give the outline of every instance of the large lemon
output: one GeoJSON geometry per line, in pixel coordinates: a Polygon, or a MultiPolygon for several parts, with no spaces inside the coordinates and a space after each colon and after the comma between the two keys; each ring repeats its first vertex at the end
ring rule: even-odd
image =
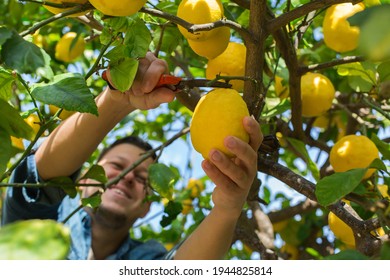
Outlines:
{"type": "Polygon", "coordinates": [[[353,232],[351,228],[343,221],[332,212],[329,212],[328,217],[328,223],[330,230],[334,233],[335,237],[350,247],[355,247],[355,240],[353,232]]]}
{"type": "Polygon", "coordinates": [[[214,58],[224,52],[228,45],[230,40],[230,28],[226,27],[222,27],[215,29],[216,33],[212,36],[202,41],[188,39],[189,45],[194,52],[200,56],[210,59],[214,58]]]}
{"type": "Polygon", "coordinates": [[[85,49],[85,42],[83,37],[74,32],[68,32],[60,38],[60,39],[57,43],[55,49],[55,58],[58,60],[69,63],[73,61],[83,53],[85,49]]]}
{"type": "Polygon", "coordinates": [[[321,74],[317,73],[313,73],[309,72],[301,77],[301,89],[302,111],[302,115],[305,117],[314,117],[319,116],[323,114],[331,108],[332,104],[335,94],[335,90],[333,85],[331,81],[325,76],[321,74]]]}
{"type": "Polygon", "coordinates": [[[333,5],[326,10],[325,15],[323,22],[323,31],[324,41],[327,46],[332,49],[340,53],[350,51],[356,49],[358,45],[359,35],[360,32],[358,27],[350,25],[347,19],[356,13],[362,11],[365,7],[363,3],[359,3],[354,5],[351,3],[342,3],[333,5]]]}
{"type": "MultiPolygon", "coordinates": [[[[246,50],[246,48],[244,44],[236,42],[229,42],[228,46],[223,53],[216,57],[208,61],[206,71],[206,77],[209,79],[215,79],[217,75],[226,76],[245,76],[246,50]]],[[[244,84],[243,80],[231,80],[232,88],[239,92],[243,91],[244,84]]]]}
{"type": "MultiPolygon", "coordinates": [[[[224,18],[224,9],[222,4],[220,0],[182,0],[178,6],[177,15],[180,18],[192,24],[203,24],[215,22],[224,18]]],[[[212,36],[217,32],[215,29],[208,31],[202,31],[194,33],[189,32],[185,28],[180,25],[177,26],[179,30],[185,38],[193,40],[198,40],[202,41],[212,36]]]]}
{"type": "MultiPolygon", "coordinates": [[[[88,2],[88,0],[50,0],[49,2],[60,4],[68,3],[83,4],[84,4],[88,2]]],[[[56,14],[64,12],[69,10],[73,8],[74,7],[66,8],[58,8],[45,5],[43,5],[45,8],[54,14],[56,14]]],[[[83,15],[87,13],[89,11],[85,11],[79,13],[70,15],[69,17],[75,17],[83,15]]]]}
{"type": "Polygon", "coordinates": [[[145,5],[146,1],[147,0],[109,0],[111,1],[103,0],[90,0],[89,2],[98,10],[104,14],[106,15],[113,16],[128,16],[132,15],[136,13],[145,5]]]}
{"type": "MultiPolygon", "coordinates": [[[[344,172],[352,169],[359,168],[367,168],[371,163],[374,159],[379,158],[379,153],[377,148],[373,142],[367,137],[363,135],[348,135],[343,137],[331,148],[329,161],[335,172],[344,172]]],[[[374,173],[375,169],[368,169],[364,177],[365,180],[374,173]]]]}
{"type": "Polygon", "coordinates": [[[195,150],[202,154],[203,158],[208,158],[210,150],[214,148],[218,149],[228,156],[234,156],[224,145],[224,138],[230,135],[237,137],[247,142],[249,141],[249,136],[243,126],[243,118],[250,115],[246,104],[239,93],[233,89],[214,89],[200,99],[194,111],[190,127],[190,132],[191,140],[195,150]]]}

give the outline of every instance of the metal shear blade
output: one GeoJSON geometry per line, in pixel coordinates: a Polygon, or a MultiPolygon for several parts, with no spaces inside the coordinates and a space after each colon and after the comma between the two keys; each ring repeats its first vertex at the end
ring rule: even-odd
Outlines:
{"type": "Polygon", "coordinates": [[[224,82],[205,79],[185,79],[171,75],[167,74],[163,74],[160,78],[158,83],[156,86],[156,88],[164,86],[169,88],[173,90],[174,91],[187,91],[195,87],[210,87],[227,88],[231,88],[232,86],[231,84],[224,82]]]}

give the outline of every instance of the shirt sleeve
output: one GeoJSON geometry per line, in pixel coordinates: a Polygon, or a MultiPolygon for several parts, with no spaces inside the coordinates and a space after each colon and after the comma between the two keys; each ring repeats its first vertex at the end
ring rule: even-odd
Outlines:
{"type": "MultiPolygon", "coordinates": [[[[2,219],[1,223],[4,225],[18,220],[35,219],[52,219],[56,220],[58,215],[57,211],[60,204],[66,193],[61,188],[49,187],[40,188],[34,187],[10,187],[7,188],[2,213],[2,219]]],[[[9,183],[38,183],[42,182],[38,174],[34,154],[31,154],[23,159],[21,163],[17,166],[11,175],[9,183]]]]}

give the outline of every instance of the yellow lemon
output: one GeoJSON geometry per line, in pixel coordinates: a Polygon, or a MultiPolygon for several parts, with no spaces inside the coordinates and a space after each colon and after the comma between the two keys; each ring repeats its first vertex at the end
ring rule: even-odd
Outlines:
{"type": "Polygon", "coordinates": [[[40,128],[40,120],[38,116],[39,115],[34,114],[30,114],[25,120],[33,129],[35,133],[36,134],[37,134],[40,128]]]}
{"type": "Polygon", "coordinates": [[[214,148],[218,149],[229,157],[234,155],[224,146],[224,138],[230,135],[237,137],[247,142],[249,141],[249,136],[242,123],[245,116],[249,116],[249,112],[246,104],[239,93],[235,90],[231,89],[214,89],[202,97],[195,108],[190,126],[190,132],[191,140],[195,150],[202,154],[203,158],[208,158],[210,150],[214,148]]]}
{"type": "MultiPolygon", "coordinates": [[[[68,111],[64,109],[63,109],[59,116],[60,119],[63,120],[67,119],[69,117],[75,113],[74,111],[68,111]]],[[[53,115],[57,112],[60,108],[54,105],[51,105],[50,103],[49,108],[50,114],[53,115]]]]}
{"type": "MultiPolygon", "coordinates": [[[[224,15],[224,11],[223,6],[220,0],[182,0],[178,6],[177,15],[180,18],[192,24],[202,24],[211,23],[223,19],[224,15]]],[[[182,26],[178,25],[179,30],[185,38],[193,40],[198,40],[202,41],[214,35],[217,31],[215,29],[208,31],[202,31],[194,33],[189,32],[182,26]]]]}
{"type": "Polygon", "coordinates": [[[310,72],[305,74],[301,78],[301,89],[302,111],[302,115],[305,117],[314,117],[319,116],[323,114],[331,108],[332,104],[335,94],[335,90],[333,85],[331,81],[325,76],[321,74],[317,73],[312,73],[310,72]]]}
{"type": "Polygon", "coordinates": [[[383,184],[379,184],[381,185],[377,185],[377,187],[379,191],[384,198],[389,198],[390,200],[390,197],[388,191],[388,186],[383,184]]]}
{"type": "Polygon", "coordinates": [[[182,209],[181,213],[185,215],[186,215],[193,209],[192,200],[193,199],[186,199],[182,201],[182,209]]]}
{"type": "Polygon", "coordinates": [[[108,1],[104,0],[90,0],[89,2],[98,10],[104,14],[106,15],[113,16],[130,16],[136,13],[145,5],[146,1],[147,0],[112,0],[108,1]]]}
{"type": "MultiPolygon", "coordinates": [[[[330,154],[329,161],[335,172],[344,172],[352,169],[359,168],[367,168],[371,163],[374,159],[379,158],[379,152],[377,148],[373,142],[367,137],[362,135],[348,135],[343,137],[338,141],[335,144],[331,149],[330,154]]],[[[363,179],[369,178],[375,171],[375,169],[368,169],[363,179]]]]}
{"type": "Polygon", "coordinates": [[[205,185],[204,184],[201,180],[193,178],[190,178],[186,187],[187,190],[190,190],[190,194],[191,198],[195,198],[199,196],[201,192],[205,189],[205,185]]]}
{"type": "Polygon", "coordinates": [[[230,29],[227,27],[222,27],[215,29],[216,33],[203,41],[200,41],[188,39],[189,45],[194,52],[200,56],[210,59],[214,58],[224,52],[228,45],[230,40],[230,29]]]}
{"type": "Polygon", "coordinates": [[[275,92],[277,96],[281,99],[285,99],[285,98],[289,97],[289,89],[287,84],[284,84],[285,82],[281,77],[276,75],[275,78],[275,92]]]}
{"type": "MultiPolygon", "coordinates": [[[[246,52],[246,48],[244,44],[236,42],[229,42],[228,46],[223,53],[212,59],[208,60],[206,71],[206,78],[211,80],[216,78],[217,75],[226,76],[245,76],[246,52]]],[[[232,88],[239,92],[243,92],[244,82],[241,80],[231,80],[232,88]]]]}
{"type": "Polygon", "coordinates": [[[351,3],[341,3],[333,5],[326,10],[325,15],[323,22],[323,29],[324,43],[330,48],[340,53],[350,51],[356,49],[358,45],[359,35],[360,32],[358,27],[350,25],[347,19],[358,12],[362,11],[365,7],[364,4],[360,3],[354,5],[351,3]]]}
{"type": "Polygon", "coordinates": [[[23,139],[21,138],[17,138],[13,136],[11,136],[11,140],[12,146],[19,150],[24,150],[25,147],[24,146],[23,139]]]}
{"type": "Polygon", "coordinates": [[[82,55],[85,49],[86,44],[83,37],[74,32],[69,32],[60,38],[60,39],[57,43],[55,49],[55,58],[58,60],[69,63],[73,61],[77,58],[82,55]]]}
{"type": "MultiPolygon", "coordinates": [[[[68,3],[83,4],[87,3],[89,1],[87,0],[50,0],[49,2],[60,4],[68,3]]],[[[54,14],[62,13],[71,9],[75,7],[65,8],[58,8],[45,5],[42,6],[54,14]]],[[[75,17],[83,15],[84,15],[89,11],[85,11],[79,13],[70,15],[69,17],[75,17]]]]}
{"type": "Polygon", "coordinates": [[[338,239],[350,247],[355,247],[355,240],[353,232],[351,228],[343,221],[332,212],[329,212],[328,217],[328,224],[330,229],[333,233],[337,239],[338,239]]]}
{"type": "Polygon", "coordinates": [[[281,253],[286,255],[287,256],[286,259],[291,260],[296,260],[298,259],[299,251],[297,247],[291,244],[287,243],[285,243],[280,249],[280,251],[281,253]]]}

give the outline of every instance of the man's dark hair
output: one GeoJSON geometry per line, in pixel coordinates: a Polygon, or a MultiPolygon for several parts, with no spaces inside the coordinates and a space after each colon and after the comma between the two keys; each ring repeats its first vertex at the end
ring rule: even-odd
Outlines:
{"type": "MultiPolygon", "coordinates": [[[[110,145],[107,147],[103,149],[98,158],[98,161],[110,150],[114,147],[120,144],[130,144],[138,147],[146,151],[152,150],[153,148],[150,144],[139,137],[134,135],[130,135],[125,137],[120,138],[115,141],[110,145]]],[[[153,152],[152,156],[151,156],[153,160],[156,160],[157,156],[155,152],[153,152]]]]}

